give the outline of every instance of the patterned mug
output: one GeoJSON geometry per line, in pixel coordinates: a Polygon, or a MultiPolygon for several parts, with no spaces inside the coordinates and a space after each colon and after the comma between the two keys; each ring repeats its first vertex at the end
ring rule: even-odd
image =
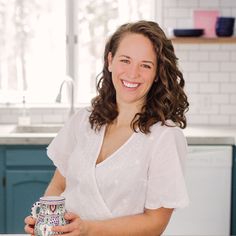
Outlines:
{"type": "Polygon", "coordinates": [[[34,218],[36,218],[36,223],[34,228],[34,232],[35,236],[46,236],[58,234],[56,233],[51,231],[52,226],[64,225],[68,222],[64,219],[64,215],[66,211],[65,208],[65,198],[61,196],[47,196],[45,197],[41,197],[39,201],[35,203],[34,204],[31,209],[31,213],[34,218]]]}

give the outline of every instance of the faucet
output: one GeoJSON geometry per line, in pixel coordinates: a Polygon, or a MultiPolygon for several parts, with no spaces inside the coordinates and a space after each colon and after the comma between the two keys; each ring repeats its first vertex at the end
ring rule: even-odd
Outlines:
{"type": "Polygon", "coordinates": [[[64,84],[68,84],[68,85],[70,88],[71,92],[70,94],[71,98],[70,103],[70,107],[69,116],[72,116],[73,115],[75,111],[74,104],[74,82],[72,78],[69,77],[62,81],[62,82],[60,86],[60,89],[58,94],[56,98],[56,102],[61,103],[61,99],[62,89],[64,85],[64,84]]]}

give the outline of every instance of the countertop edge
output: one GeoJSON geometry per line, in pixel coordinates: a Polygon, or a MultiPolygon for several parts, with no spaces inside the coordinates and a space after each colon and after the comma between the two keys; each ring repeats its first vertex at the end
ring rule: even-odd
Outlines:
{"type": "MultiPolygon", "coordinates": [[[[0,137],[0,145],[48,145],[52,141],[54,137],[0,137]]],[[[236,145],[236,142],[235,137],[227,136],[229,137],[214,137],[208,136],[210,137],[190,136],[186,136],[187,141],[188,145],[236,145]]]]}

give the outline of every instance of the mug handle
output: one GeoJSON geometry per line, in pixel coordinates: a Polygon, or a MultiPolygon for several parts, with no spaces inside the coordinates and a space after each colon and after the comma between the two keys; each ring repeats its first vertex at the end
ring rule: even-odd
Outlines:
{"type": "Polygon", "coordinates": [[[39,212],[38,214],[37,211],[39,207],[40,209],[40,202],[38,201],[34,203],[31,209],[31,213],[32,217],[37,219],[38,217],[39,212]]]}

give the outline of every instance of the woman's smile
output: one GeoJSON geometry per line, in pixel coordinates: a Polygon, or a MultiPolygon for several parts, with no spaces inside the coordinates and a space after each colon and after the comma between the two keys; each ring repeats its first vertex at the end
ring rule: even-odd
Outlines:
{"type": "Polygon", "coordinates": [[[124,85],[125,88],[128,88],[134,90],[139,87],[140,83],[136,83],[125,80],[121,80],[123,85],[124,85]]]}

